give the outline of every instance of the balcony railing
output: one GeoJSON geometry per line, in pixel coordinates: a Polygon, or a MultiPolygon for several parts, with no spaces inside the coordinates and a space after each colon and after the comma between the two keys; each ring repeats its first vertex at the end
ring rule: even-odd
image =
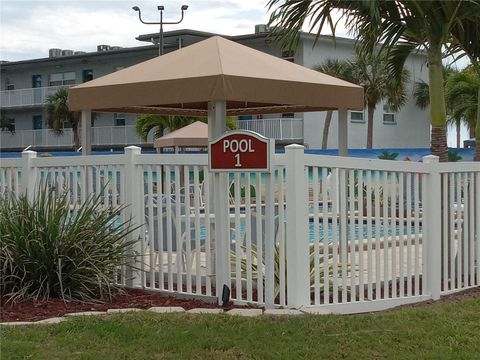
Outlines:
{"type": "Polygon", "coordinates": [[[45,104],[47,97],[55,92],[58,88],[63,87],[70,87],[67,85],[63,86],[56,86],[33,88],[29,88],[13,90],[0,91],[0,107],[5,108],[17,107],[30,106],[40,106],[45,104]]]}
{"type": "MultiPolygon", "coordinates": [[[[21,130],[17,131],[13,134],[4,131],[0,133],[0,149],[4,150],[9,149],[23,149],[30,145],[34,147],[48,147],[52,148],[59,147],[71,147],[74,145],[73,130],[68,128],[63,130],[61,134],[55,134],[51,129],[31,130],[21,130]]],[[[108,127],[92,127],[92,145],[97,146],[117,146],[138,145],[142,143],[135,131],[135,126],[112,126],[108,127]]],[[[152,143],[153,139],[150,137],[147,143],[152,143]]]]}
{"type": "MultiPolygon", "coordinates": [[[[56,134],[51,129],[31,130],[17,130],[14,134],[4,131],[0,132],[0,149],[4,150],[9,149],[22,149],[29,146],[53,148],[60,147],[72,147],[74,142],[72,129],[67,128],[63,130],[61,134],[56,134]]],[[[277,118],[275,119],[265,119],[243,120],[238,121],[240,129],[255,131],[267,137],[279,140],[303,140],[303,118],[277,118]]],[[[91,136],[92,146],[119,146],[138,145],[142,143],[135,130],[135,126],[108,126],[104,127],[93,127],[91,136]]],[[[150,134],[147,143],[152,145],[153,139],[152,134],[150,134]]]]}
{"type": "Polygon", "coordinates": [[[304,138],[303,129],[303,118],[275,118],[271,119],[238,120],[239,128],[243,130],[249,130],[257,132],[268,138],[273,138],[277,140],[300,140],[304,138]]]}

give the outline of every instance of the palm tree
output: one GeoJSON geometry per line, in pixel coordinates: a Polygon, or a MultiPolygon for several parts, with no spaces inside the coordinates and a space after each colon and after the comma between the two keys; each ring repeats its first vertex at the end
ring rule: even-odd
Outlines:
{"type": "MultiPolygon", "coordinates": [[[[453,30],[454,38],[451,47],[454,49],[451,51],[460,50],[471,60],[471,69],[480,79],[480,22],[477,17],[476,19],[469,19],[463,22],[461,26],[456,26],[453,30]]],[[[476,108],[475,135],[476,140],[474,160],[476,161],[480,161],[480,85],[477,90],[477,104],[476,108]]],[[[476,11],[480,12],[480,8],[476,11]]]]}
{"type": "Polygon", "coordinates": [[[46,100],[47,125],[57,134],[61,134],[63,132],[64,122],[68,122],[72,128],[74,139],[74,144],[77,148],[80,144],[80,113],[70,111],[68,105],[68,89],[65,87],[60,87],[53,94],[48,96],[46,100]]]}
{"type": "MultiPolygon", "coordinates": [[[[331,59],[327,59],[323,64],[317,65],[314,69],[325,74],[333,76],[350,82],[354,82],[352,74],[352,68],[349,62],[345,60],[331,59]]],[[[323,130],[322,143],[322,149],[327,149],[329,129],[330,128],[333,112],[332,110],[327,111],[323,130]]]]}
{"type": "MultiPolygon", "coordinates": [[[[176,116],[158,115],[144,114],[146,115],[138,115],[136,121],[135,127],[138,135],[142,141],[146,142],[148,136],[151,131],[154,131],[154,138],[162,137],[166,129],[173,131],[197,121],[201,121],[207,124],[207,117],[176,116]]],[[[231,130],[238,128],[236,119],[231,117],[227,117],[227,129],[231,130]]]]}
{"type": "Polygon", "coordinates": [[[190,124],[200,118],[181,116],[155,115],[146,114],[137,116],[135,127],[136,127],[136,131],[142,141],[146,142],[149,133],[153,130],[154,132],[154,138],[157,138],[163,136],[166,129],[173,131],[180,128],[190,124]]]}
{"type": "Polygon", "coordinates": [[[439,156],[441,161],[447,161],[446,112],[443,83],[442,62],[442,47],[458,40],[463,47],[479,41],[465,35],[465,25],[467,24],[473,28],[480,20],[480,0],[447,1],[435,0],[428,1],[416,0],[399,0],[395,1],[381,0],[268,0],[268,6],[272,13],[268,24],[274,26],[274,32],[284,43],[294,46],[304,25],[308,24],[310,32],[315,31],[318,36],[327,23],[334,34],[336,24],[330,14],[339,12],[341,17],[345,19],[348,28],[355,33],[365,51],[370,51],[379,43],[383,43],[382,47],[389,50],[389,63],[392,70],[397,73],[403,71],[403,66],[408,56],[421,48],[425,49],[429,71],[431,134],[431,153],[439,156]]]}
{"type": "MultiPolygon", "coordinates": [[[[430,104],[430,97],[429,84],[423,81],[424,80],[420,80],[415,83],[414,87],[414,91],[413,95],[417,106],[421,109],[426,109],[430,104]]],[[[453,113],[451,103],[446,102],[447,123],[448,126],[454,125],[456,129],[456,144],[457,148],[461,148],[461,127],[462,123],[465,123],[464,119],[456,114],[453,113]]],[[[457,73],[455,69],[449,66],[443,66],[444,83],[444,87],[451,76],[457,73]]]]}
{"type": "Polygon", "coordinates": [[[364,87],[365,97],[365,103],[367,107],[368,114],[367,135],[367,149],[373,148],[373,127],[374,114],[377,104],[384,99],[391,110],[395,112],[406,103],[407,97],[405,88],[409,78],[408,72],[404,69],[400,72],[392,73],[387,62],[386,53],[375,51],[370,53],[357,52],[356,58],[351,64],[353,71],[353,75],[356,80],[356,83],[364,87]]]}
{"type": "Polygon", "coordinates": [[[470,67],[449,77],[446,82],[446,92],[445,90],[447,108],[451,109],[452,117],[456,119],[463,119],[469,128],[471,137],[475,136],[476,123],[478,103],[478,90],[480,87],[480,75],[475,72],[472,67],[470,67]]]}
{"type": "MultiPolygon", "coordinates": [[[[334,70],[338,74],[341,79],[355,83],[364,87],[365,95],[365,103],[368,112],[367,135],[367,148],[371,149],[373,145],[373,121],[377,104],[384,99],[393,111],[397,111],[406,102],[407,96],[405,90],[405,86],[409,76],[406,70],[399,73],[399,79],[395,79],[387,65],[386,54],[378,51],[368,54],[357,51],[354,59],[341,61],[337,60],[327,60],[324,64],[317,68],[317,70],[324,69],[330,72],[329,75],[333,75],[334,70]]],[[[325,126],[327,127],[328,113],[325,126]]],[[[324,129],[324,141],[325,139],[325,127],[324,129]]]]}
{"type": "Polygon", "coordinates": [[[15,133],[15,129],[14,125],[10,122],[6,115],[4,111],[1,111],[0,116],[0,131],[7,131],[13,134],[15,133]]]}

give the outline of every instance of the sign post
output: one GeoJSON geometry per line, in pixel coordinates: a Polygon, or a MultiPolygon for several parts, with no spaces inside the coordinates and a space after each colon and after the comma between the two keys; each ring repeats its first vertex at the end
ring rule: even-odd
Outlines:
{"type": "Polygon", "coordinates": [[[271,158],[274,151],[274,140],[266,138],[257,133],[249,131],[232,131],[224,134],[218,138],[209,142],[209,168],[211,172],[252,171],[271,172],[271,158]]]}

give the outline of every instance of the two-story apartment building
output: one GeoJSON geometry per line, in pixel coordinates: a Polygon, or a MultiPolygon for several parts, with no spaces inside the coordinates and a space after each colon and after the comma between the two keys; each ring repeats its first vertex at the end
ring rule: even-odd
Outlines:
{"type": "MultiPolygon", "coordinates": [[[[45,106],[46,97],[61,86],[72,86],[158,56],[158,46],[152,45],[130,48],[121,48],[113,46],[99,45],[96,52],[85,53],[69,50],[51,49],[47,58],[1,63],[0,107],[5,116],[15,128],[15,133],[0,132],[0,151],[18,151],[30,146],[36,150],[46,149],[50,150],[72,148],[74,135],[68,127],[59,135],[47,129],[45,106]]],[[[396,114],[379,104],[375,116],[374,147],[427,147],[429,143],[429,126],[428,113],[416,107],[412,97],[414,81],[428,79],[424,55],[410,55],[406,65],[411,75],[408,103],[396,114]]],[[[329,58],[351,58],[354,54],[354,40],[337,38],[335,45],[330,37],[321,37],[314,45],[314,36],[302,33],[299,48],[293,53],[284,49],[269,36],[268,29],[263,25],[258,25],[252,34],[225,37],[242,44],[308,67],[314,67],[329,58]]],[[[297,142],[303,143],[310,148],[320,148],[325,117],[325,112],[247,116],[238,118],[240,128],[253,130],[276,139],[278,144],[297,142]]],[[[96,115],[92,121],[92,147],[99,149],[122,148],[126,145],[151,146],[153,139],[149,138],[146,144],[142,144],[134,129],[135,115],[102,113],[96,115]]],[[[207,38],[215,34],[191,30],[177,30],[164,33],[165,53],[184,47],[207,38]]],[[[366,111],[349,113],[349,148],[363,148],[366,143],[366,111]]],[[[333,149],[337,146],[336,123],[335,117],[332,122],[328,146],[333,149]]],[[[138,36],[138,40],[150,43],[158,40],[158,33],[138,36]]]]}

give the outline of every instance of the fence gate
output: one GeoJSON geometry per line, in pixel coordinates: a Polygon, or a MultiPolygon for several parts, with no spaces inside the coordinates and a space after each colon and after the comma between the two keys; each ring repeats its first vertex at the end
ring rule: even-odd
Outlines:
{"type": "Polygon", "coordinates": [[[229,132],[209,143],[209,168],[213,177],[211,184],[213,189],[215,229],[214,234],[216,249],[216,285],[220,303],[231,289],[231,298],[237,302],[264,303],[268,307],[273,307],[276,302],[285,306],[285,245],[284,216],[285,190],[283,185],[284,169],[273,166],[274,142],[256,133],[248,131],[229,132]]]}

